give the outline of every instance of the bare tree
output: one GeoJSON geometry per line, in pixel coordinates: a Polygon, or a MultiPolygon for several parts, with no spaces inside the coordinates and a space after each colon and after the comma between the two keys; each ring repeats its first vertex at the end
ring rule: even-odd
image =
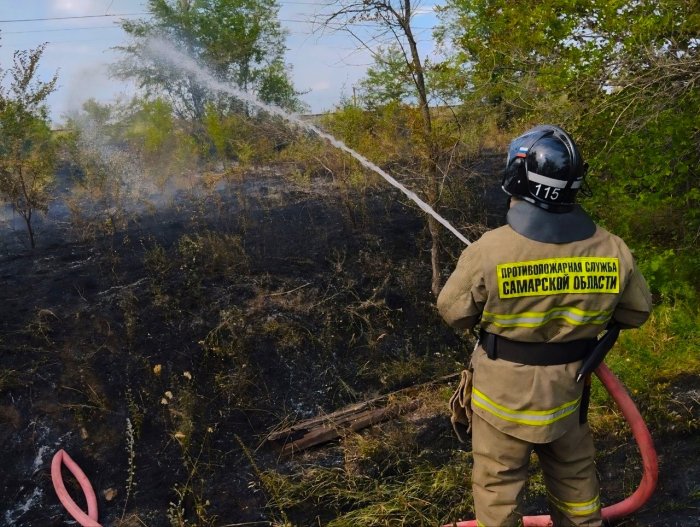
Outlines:
{"type": "MultiPolygon", "coordinates": [[[[329,12],[318,15],[317,19],[323,28],[346,31],[352,35],[360,44],[371,52],[376,60],[382,60],[380,54],[374,52],[370,45],[370,37],[362,37],[356,29],[358,24],[376,23],[376,33],[371,37],[371,41],[380,41],[391,42],[402,54],[413,85],[422,120],[422,137],[420,143],[423,165],[421,169],[425,175],[421,186],[426,202],[436,210],[438,204],[441,181],[439,163],[439,153],[433,133],[433,126],[426,85],[424,64],[420,55],[412,21],[419,4],[412,4],[410,0],[338,0],[329,6],[329,12]]],[[[438,221],[429,215],[427,219],[431,242],[432,292],[436,297],[441,288],[440,269],[440,243],[441,231],[438,221]]]]}

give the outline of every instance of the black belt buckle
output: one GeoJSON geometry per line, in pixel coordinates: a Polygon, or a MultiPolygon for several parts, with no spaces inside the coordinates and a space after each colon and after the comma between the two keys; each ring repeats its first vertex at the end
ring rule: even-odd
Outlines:
{"type": "Polygon", "coordinates": [[[494,361],[497,357],[497,335],[481,330],[480,333],[480,341],[482,346],[486,352],[488,358],[494,361]]]}

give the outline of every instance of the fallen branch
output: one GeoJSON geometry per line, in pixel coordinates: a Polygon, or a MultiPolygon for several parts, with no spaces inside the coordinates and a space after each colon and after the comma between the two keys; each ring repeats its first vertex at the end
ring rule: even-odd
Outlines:
{"type": "Polygon", "coordinates": [[[121,291],[125,289],[130,289],[134,288],[138,286],[145,281],[149,280],[149,278],[145,277],[130,284],[121,285],[113,286],[106,290],[97,293],[98,296],[102,296],[110,294],[114,291],[121,291]]]}
{"type": "Polygon", "coordinates": [[[265,441],[276,443],[281,446],[283,455],[294,453],[341,438],[351,432],[355,432],[373,425],[393,419],[403,414],[416,409],[421,401],[414,399],[401,403],[395,402],[390,402],[393,397],[399,395],[405,396],[430,386],[447,382],[459,378],[459,373],[453,374],[425,383],[412,386],[340,409],[332,413],[318,416],[302,421],[281,430],[270,432],[265,441]]]}
{"type": "Polygon", "coordinates": [[[311,285],[311,281],[307,283],[300,286],[287,291],[279,292],[275,293],[271,293],[267,295],[265,295],[269,297],[278,296],[289,294],[296,291],[308,286],[309,285],[311,285]]]}

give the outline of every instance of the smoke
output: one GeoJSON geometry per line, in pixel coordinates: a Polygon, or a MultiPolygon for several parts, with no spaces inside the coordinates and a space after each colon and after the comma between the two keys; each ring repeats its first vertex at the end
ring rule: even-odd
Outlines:
{"type": "Polygon", "coordinates": [[[83,157],[82,164],[88,172],[87,177],[103,183],[102,187],[111,189],[112,194],[121,201],[128,202],[136,202],[156,193],[158,190],[154,182],[149,178],[144,177],[143,167],[137,156],[127,148],[112,144],[108,133],[106,133],[104,124],[98,122],[88,114],[75,112],[71,117],[71,121],[78,131],[78,149],[83,157]]]}
{"type": "MultiPolygon", "coordinates": [[[[63,86],[62,93],[63,98],[58,106],[66,115],[71,116],[80,111],[84,102],[90,99],[94,99],[100,101],[113,100],[115,97],[115,81],[109,75],[109,66],[103,63],[96,62],[92,64],[84,64],[76,71],[71,73],[68,82],[63,86]]],[[[126,84],[122,87],[126,88],[126,84]]]]}

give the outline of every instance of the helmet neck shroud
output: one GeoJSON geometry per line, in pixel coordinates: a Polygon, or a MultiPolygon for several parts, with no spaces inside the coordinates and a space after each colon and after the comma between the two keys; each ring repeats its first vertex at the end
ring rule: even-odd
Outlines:
{"type": "Polygon", "coordinates": [[[587,168],[575,144],[569,135],[559,127],[550,125],[542,125],[529,130],[512,141],[510,145],[503,179],[502,188],[507,194],[523,199],[544,210],[555,213],[564,213],[573,210],[577,192],[582,186],[587,168]]]}
{"type": "Polygon", "coordinates": [[[584,240],[592,237],[597,228],[594,222],[580,206],[576,205],[568,212],[553,214],[526,201],[520,201],[513,204],[507,212],[507,221],[511,228],[525,237],[538,242],[560,244],[584,240]]]}

